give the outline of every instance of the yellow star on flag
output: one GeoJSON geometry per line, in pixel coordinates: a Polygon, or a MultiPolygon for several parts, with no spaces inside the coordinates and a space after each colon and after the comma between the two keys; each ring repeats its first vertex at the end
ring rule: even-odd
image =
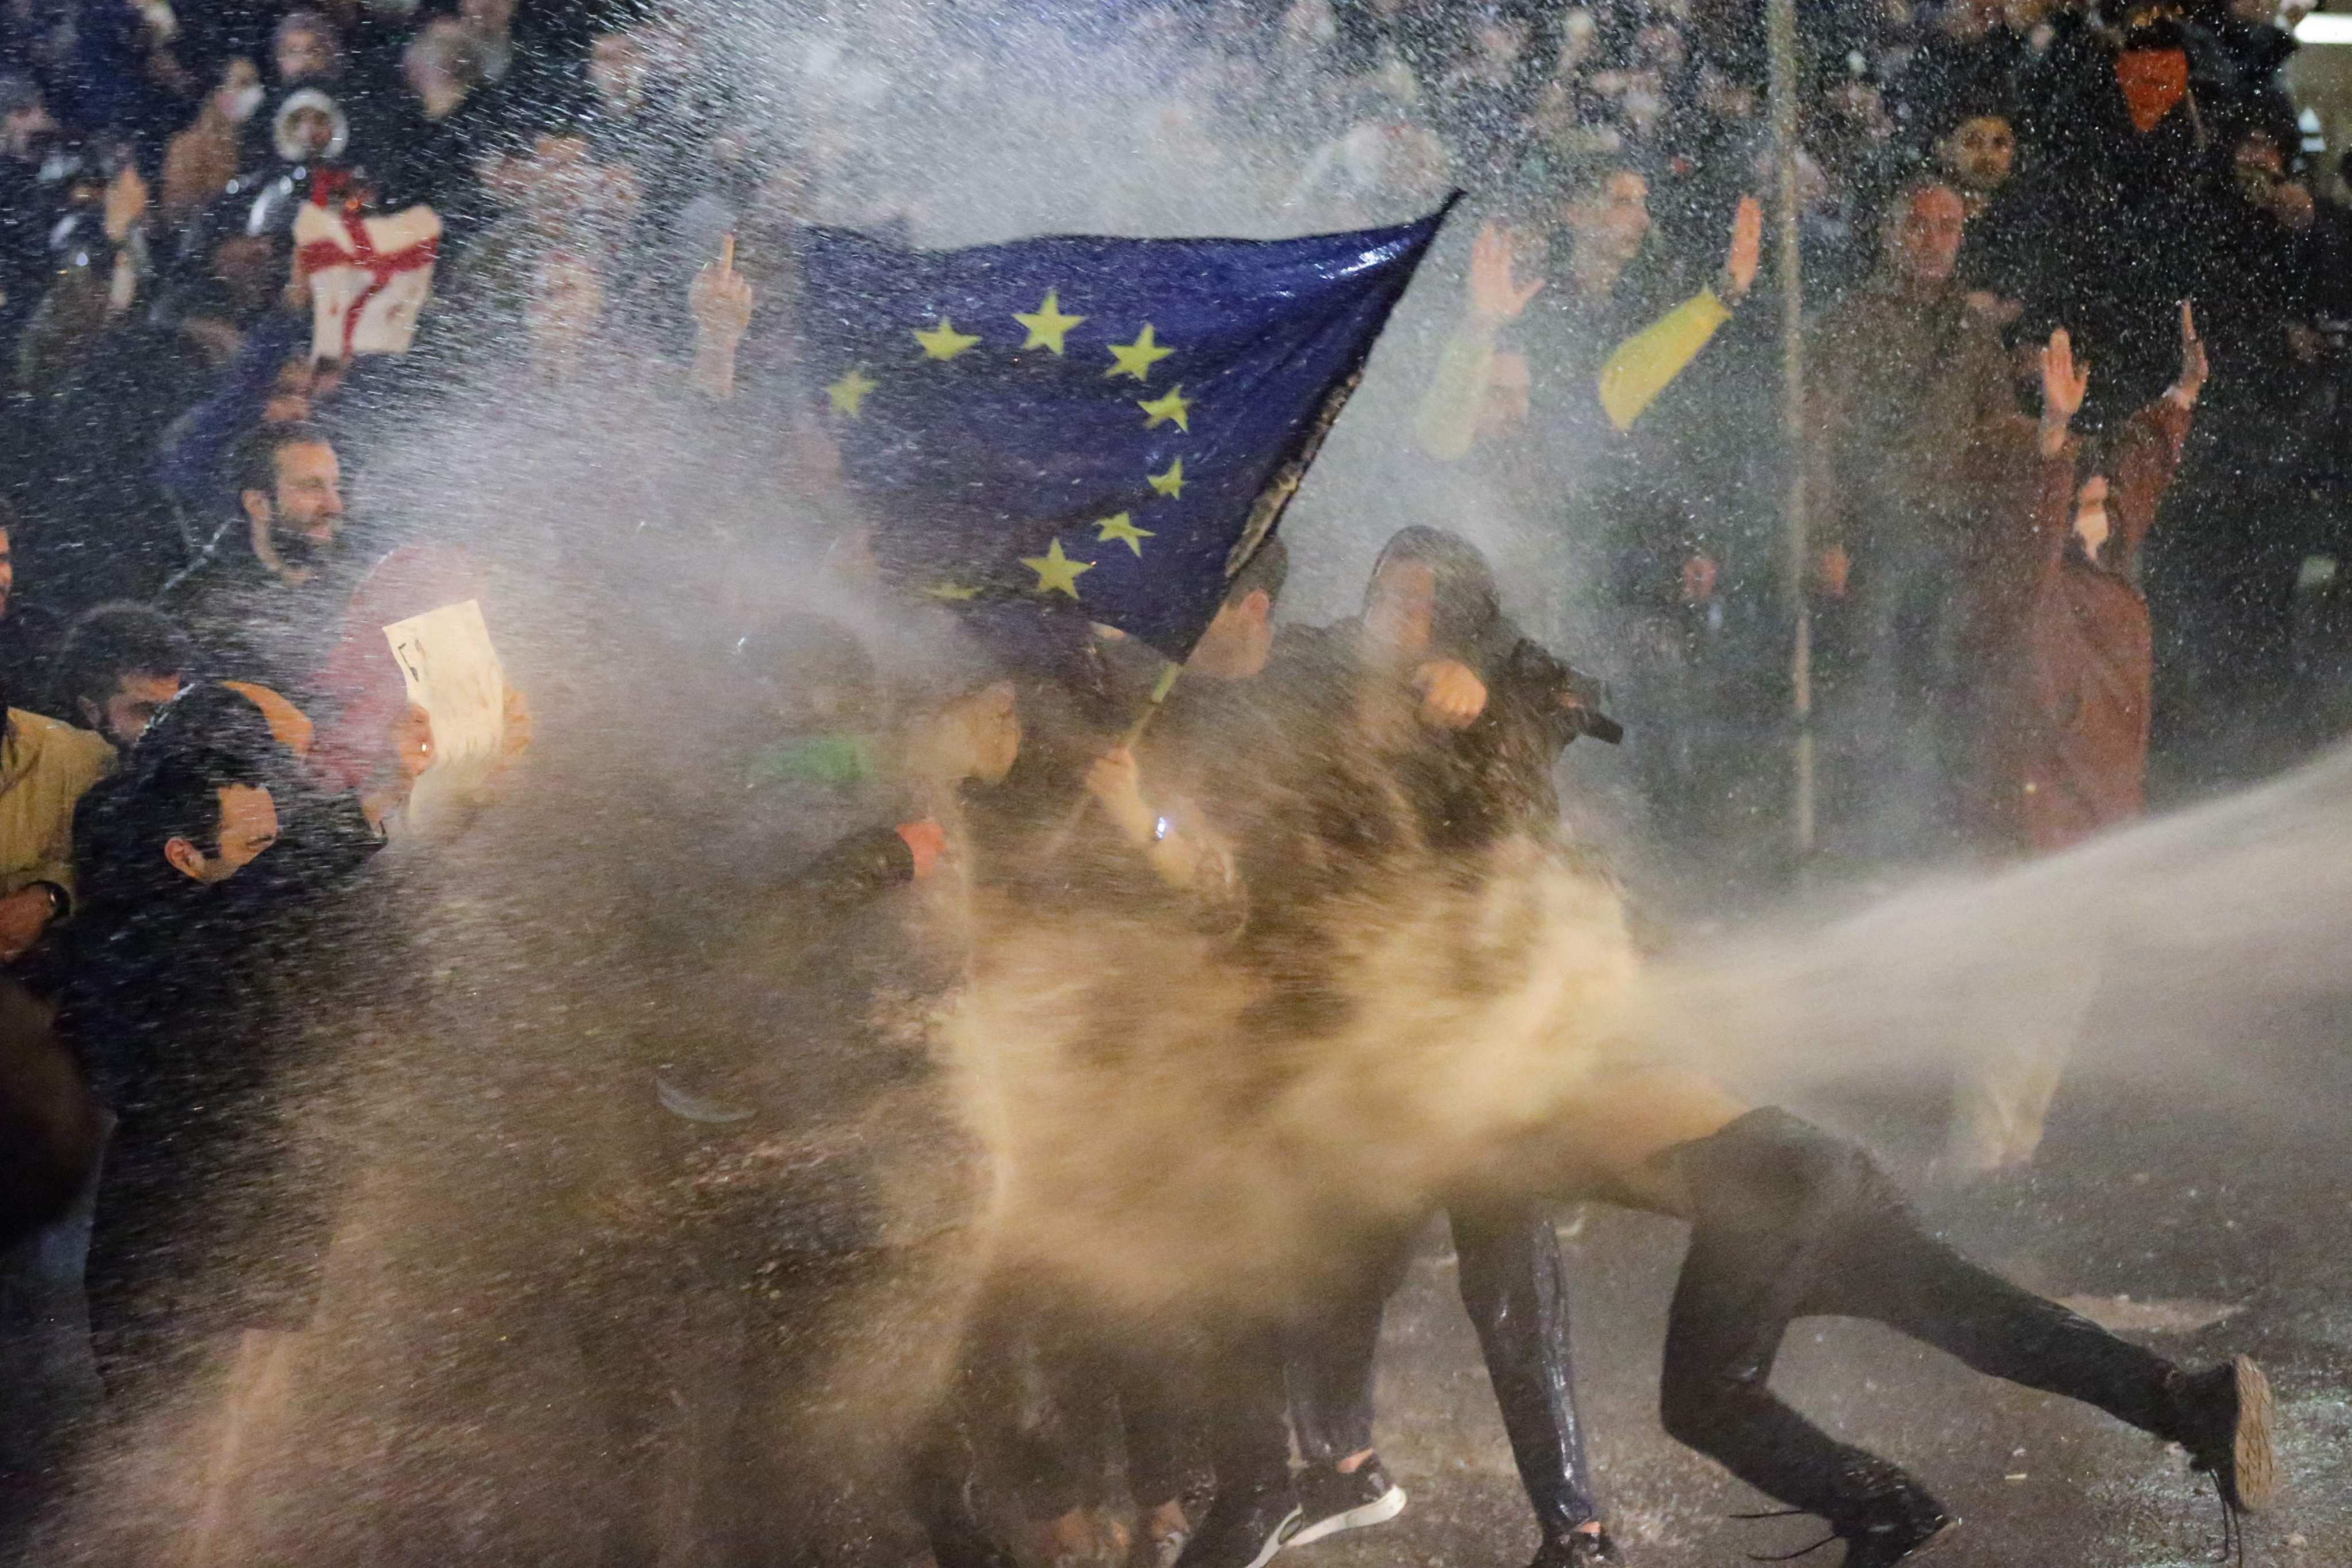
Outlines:
{"type": "Polygon", "coordinates": [[[1098,529],[1097,542],[1107,542],[1116,541],[1125,542],[1138,557],[1141,554],[1140,541],[1155,536],[1153,531],[1141,530],[1134,524],[1129,512],[1123,512],[1097,521],[1095,525],[1098,529]]]}
{"type": "Polygon", "coordinates": [[[1189,434],[1188,418],[1191,402],[1182,397],[1181,384],[1161,397],[1154,400],[1138,400],[1138,406],[1149,416],[1147,429],[1154,428],[1162,422],[1173,422],[1180,430],[1189,434]]]}
{"type": "Polygon", "coordinates": [[[1037,574],[1039,581],[1033,591],[1041,594],[1056,591],[1065,593],[1074,599],[1080,597],[1076,586],[1076,576],[1094,567],[1095,563],[1074,561],[1064,555],[1059,540],[1050,542],[1048,551],[1044,557],[1021,558],[1021,563],[1037,574]]]}
{"type": "Polygon", "coordinates": [[[1028,335],[1023,349],[1044,347],[1058,356],[1064,354],[1064,339],[1068,331],[1087,319],[1080,315],[1063,315],[1058,305],[1057,290],[1050,289],[1035,313],[1014,313],[1014,319],[1027,329],[1028,335]]]}
{"type": "Polygon", "coordinates": [[[963,602],[974,599],[979,594],[979,588],[947,583],[940,583],[926,587],[920,591],[928,596],[944,601],[963,602]]]}
{"type": "Polygon", "coordinates": [[[982,341],[977,335],[956,332],[947,316],[942,315],[935,328],[929,331],[914,330],[912,334],[921,346],[927,358],[943,361],[950,361],[982,341]]]}
{"type": "Polygon", "coordinates": [[[1125,374],[1148,384],[1150,371],[1157,362],[1172,354],[1176,351],[1157,344],[1152,325],[1146,323],[1134,342],[1125,345],[1112,344],[1109,349],[1116,362],[1115,365],[1105,373],[1108,378],[1125,374]]]}
{"type": "Polygon", "coordinates": [[[1148,477],[1148,482],[1153,490],[1171,499],[1180,499],[1184,480],[1182,460],[1179,458],[1173,459],[1169,469],[1163,473],[1148,477]]]}
{"type": "Polygon", "coordinates": [[[825,388],[834,411],[847,417],[856,418],[859,416],[863,399],[879,384],[865,374],[862,366],[853,366],[844,376],[825,388]]]}

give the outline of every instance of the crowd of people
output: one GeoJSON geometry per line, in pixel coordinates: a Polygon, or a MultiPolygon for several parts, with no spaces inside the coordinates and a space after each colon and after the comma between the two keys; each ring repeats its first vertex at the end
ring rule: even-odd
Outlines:
{"type": "MultiPolygon", "coordinates": [[[[2261,1],[1798,5],[1804,439],[1790,442],[1762,9],[1706,0],[1466,5],[1437,0],[1216,0],[982,18],[914,4],[702,11],[655,4],[0,0],[0,1026],[12,1037],[0,1264],[1,1356],[33,1405],[75,1405],[65,1366],[94,1363],[117,1404],[186,1380],[238,1332],[237,1386],[265,1378],[273,1332],[309,1321],[334,1207],[278,1089],[310,1072],[278,976],[331,955],[436,752],[383,628],[485,593],[467,540],[345,503],[420,423],[625,374],[692,429],[720,407],[763,430],[795,514],[839,528],[829,580],[879,596],[829,436],[844,408],[802,360],[793,306],[804,226],[840,224],[922,244],[1022,228],[1333,230],[1416,217],[1459,187],[1466,247],[1426,269],[1441,327],[1388,400],[1369,389],[1351,419],[1401,468],[1362,616],[1317,633],[1274,628],[1288,554],[1277,541],[1244,570],[1149,744],[1116,743],[1157,669],[1116,637],[898,681],[845,624],[806,615],[729,630],[769,661],[739,778],[693,818],[728,908],[836,926],[948,876],[985,879],[1085,800],[1136,863],[1100,873],[1122,899],[1140,882],[1276,973],[1315,963],[1321,905],[1405,852],[1472,863],[1559,829],[1552,763],[1570,739],[1615,731],[1601,694],[1503,614],[1573,630],[1579,660],[1607,674],[1655,837],[1728,862],[1776,834],[1803,617],[1826,847],[1870,866],[2057,852],[2141,812],[2153,743],[2202,764],[2261,731],[2318,740],[2351,440],[2342,366],[2352,310],[2352,202],[2281,85],[2291,21],[2261,1]],[[993,152],[1101,131],[1099,105],[1056,97],[1074,59],[1125,78],[1109,153],[1157,173],[1002,195],[993,152]],[[1396,816],[1391,841],[1358,842],[1242,765],[1320,733],[1377,757],[1369,778],[1287,778],[1283,789],[1396,816]],[[1790,495],[1804,496],[1806,558],[1789,559],[1790,495]],[[1318,699],[1358,691],[1347,736],[1318,699]]],[[[1549,1564],[1616,1561],[1581,1454],[1549,1205],[1566,1194],[1630,1200],[1698,1227],[1666,1372],[1668,1428],[1778,1499],[1827,1518],[1855,1564],[1903,1561],[1953,1522],[1899,1470],[1830,1441],[1763,1389],[1779,1331],[1801,1310],[1878,1316],[1997,1373],[2083,1397],[2186,1445],[2234,1507],[2268,1490],[2260,1378],[2248,1363],[2193,1378],[1967,1266],[1922,1235],[1861,1152],[1713,1089],[1643,1081],[1619,1152],[1528,1190],[1442,1203],[1549,1564]],[[1901,1258],[1905,1283],[1861,1281],[1863,1251],[1901,1258]]],[[[1371,1443],[1370,1361],[1400,1250],[1371,1237],[1272,1349],[1244,1334],[1220,1347],[1243,1394],[1204,1412],[1114,1348],[1063,1346],[1066,1403],[1118,1405],[1139,1561],[1240,1568],[1403,1507],[1371,1443]]],[[[942,1566],[1095,1551],[1087,1454],[1040,1464],[1034,1538],[993,1540],[956,1458],[1000,1420],[964,1399],[913,1447],[911,1494],[942,1566]]],[[[2073,1025],[2059,1018],[1961,1085],[1945,1173],[1964,1181],[2032,1160],[2073,1025]]],[[[688,1189],[727,1188],[728,1131],[795,1092],[747,1022],[734,1053],[661,1062],[649,1106],[721,1146],[683,1156],[688,1189]]],[[[0,1435],[0,1464],[45,1476],[69,1422],[27,1417],[0,1435]]],[[[656,1502],[621,1489],[611,1560],[654,1561],[656,1502]]],[[[1346,474],[1301,497],[1294,548],[1356,502],[1346,474]]],[[[656,1395],[617,1374],[606,1418],[628,1442],[656,1395]]],[[[509,690],[501,768],[531,736],[509,690]]],[[[1010,1308],[990,1330],[1061,1343],[1010,1308]]],[[[1266,1027],[1305,1029],[1307,985],[1266,1027]]]]}

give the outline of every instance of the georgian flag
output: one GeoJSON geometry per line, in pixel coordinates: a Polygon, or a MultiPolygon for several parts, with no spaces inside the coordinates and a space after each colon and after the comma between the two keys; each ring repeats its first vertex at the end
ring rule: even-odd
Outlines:
{"type": "Polygon", "coordinates": [[[298,256],[311,288],[314,308],[313,358],[349,360],[361,354],[404,354],[411,346],[419,315],[429,298],[442,222],[432,207],[421,204],[384,216],[363,216],[353,205],[339,202],[330,206],[308,202],[298,212],[292,227],[298,256]]]}

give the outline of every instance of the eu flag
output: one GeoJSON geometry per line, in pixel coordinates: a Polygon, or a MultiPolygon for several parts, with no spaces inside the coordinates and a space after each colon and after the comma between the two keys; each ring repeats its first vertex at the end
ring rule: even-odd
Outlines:
{"type": "Polygon", "coordinates": [[[841,229],[814,229],[803,252],[802,317],[824,415],[840,442],[845,475],[873,526],[876,558],[896,581],[953,603],[1034,602],[1121,628],[1181,660],[1214,614],[1229,578],[1265,538],[1354,384],[1372,344],[1444,216],[1443,211],[1406,226],[1274,241],[1055,237],[942,252],[917,252],[841,229]]]}

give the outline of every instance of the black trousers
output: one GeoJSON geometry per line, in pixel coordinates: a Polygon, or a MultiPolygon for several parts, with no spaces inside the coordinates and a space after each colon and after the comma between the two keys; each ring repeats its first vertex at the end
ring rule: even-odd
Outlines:
{"type": "MultiPolygon", "coordinates": [[[[1477,1333],[1516,1464],[1541,1527],[1548,1537],[1562,1535],[1598,1517],[1581,1425],[1575,1407],[1564,1270],[1549,1205],[1507,1204],[1449,1212],[1463,1302],[1477,1333]]],[[[1374,1447],[1372,1375],[1385,1303],[1402,1280],[1410,1255],[1401,1247],[1388,1250],[1358,1290],[1334,1301],[1291,1333],[1286,1362],[1291,1414],[1302,1458],[1325,1465],[1374,1447]]]]}
{"type": "Polygon", "coordinates": [[[1832,1438],[1769,1392],[1769,1376],[1790,1321],[1801,1316],[1833,1315],[1875,1320],[1946,1352],[1979,1372],[2093,1405],[2143,1430],[2171,1438],[2168,1390],[2177,1374],[2171,1364],[2055,1303],[2012,1286],[1928,1235],[1866,1152],[1775,1109],[1752,1111],[1714,1136],[1681,1145],[1664,1154],[1693,1198],[1693,1238],[1670,1309],[1660,1407],[1666,1430],[1765,1493],[1839,1525],[1868,1521],[1885,1498],[1920,1489],[1893,1464],[1832,1438]]]}

